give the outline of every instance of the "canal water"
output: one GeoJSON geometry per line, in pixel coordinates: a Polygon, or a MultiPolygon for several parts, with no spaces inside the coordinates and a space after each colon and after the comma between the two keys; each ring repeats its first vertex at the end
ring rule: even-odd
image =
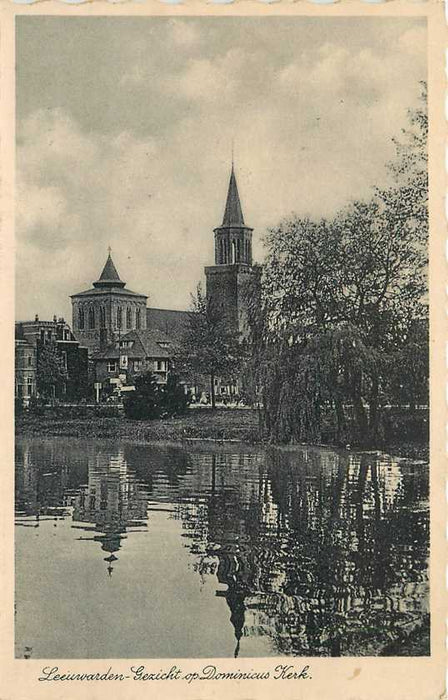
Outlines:
{"type": "Polygon", "coordinates": [[[16,656],[20,658],[143,658],[379,655],[428,622],[428,465],[382,455],[303,447],[267,450],[202,444],[178,445],[148,445],[102,440],[18,438],[16,449],[16,572],[15,627],[16,656]]]}

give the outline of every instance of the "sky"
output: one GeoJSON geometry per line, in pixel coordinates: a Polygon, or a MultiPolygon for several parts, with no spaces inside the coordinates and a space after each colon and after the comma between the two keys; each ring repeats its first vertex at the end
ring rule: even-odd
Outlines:
{"type": "Polygon", "coordinates": [[[417,105],[421,79],[426,80],[426,23],[420,18],[263,18],[243,17],[171,18],[39,17],[23,16],[16,19],[17,206],[16,211],[16,319],[50,319],[55,314],[71,320],[70,295],[88,288],[99,276],[111,245],[113,260],[128,288],[149,295],[148,305],[186,310],[205,266],[213,263],[213,229],[222,222],[234,141],[235,168],[246,224],[254,228],[254,258],[263,260],[263,235],[287,216],[330,216],[353,199],[369,197],[373,186],[387,183],[386,164],[394,155],[393,139],[407,123],[407,108],[417,105]]]}

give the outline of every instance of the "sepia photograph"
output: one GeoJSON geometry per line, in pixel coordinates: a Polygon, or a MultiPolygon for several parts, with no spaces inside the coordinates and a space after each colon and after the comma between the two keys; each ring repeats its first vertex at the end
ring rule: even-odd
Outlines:
{"type": "Polygon", "coordinates": [[[52,16],[33,13],[15,18],[15,492],[14,659],[26,660],[83,659],[228,659],[346,657],[429,657],[431,653],[430,584],[429,344],[428,30],[425,16],[52,16]]]}

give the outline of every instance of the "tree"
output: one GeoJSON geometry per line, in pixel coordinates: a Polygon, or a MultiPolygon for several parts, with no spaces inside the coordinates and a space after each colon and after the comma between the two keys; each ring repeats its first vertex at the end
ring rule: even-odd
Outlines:
{"type": "Polygon", "coordinates": [[[190,396],[185,391],[184,385],[180,383],[179,378],[175,373],[170,371],[168,377],[166,385],[162,386],[159,393],[160,397],[160,407],[162,415],[169,416],[180,415],[185,413],[190,402],[190,396]]]}
{"type": "Polygon", "coordinates": [[[54,341],[39,342],[38,346],[37,361],[37,387],[39,395],[45,398],[54,398],[58,388],[62,386],[67,380],[67,370],[64,365],[62,357],[58,353],[57,343],[54,341]]]}
{"type": "Polygon", "coordinates": [[[156,378],[150,371],[136,377],[135,384],[135,391],[129,393],[124,402],[124,410],[127,418],[142,420],[159,418],[160,413],[161,395],[161,390],[156,378]]]}
{"type": "MultiPolygon", "coordinates": [[[[377,189],[369,201],[352,203],[330,220],[313,221],[296,217],[281,222],[266,238],[268,253],[263,271],[261,311],[252,315],[254,350],[253,366],[263,393],[263,419],[268,434],[278,440],[319,439],[323,410],[331,406],[336,417],[337,434],[340,438],[347,427],[343,404],[352,403],[358,441],[374,443],[378,440],[381,398],[389,382],[392,366],[399,370],[401,362],[417,351],[414,327],[427,316],[425,297],[427,289],[427,166],[426,153],[427,121],[424,106],[410,113],[410,127],[396,146],[396,159],[388,166],[396,183],[383,190],[377,189]]],[[[419,369],[414,380],[405,375],[401,366],[402,383],[420,385],[413,391],[421,394],[425,380],[427,335],[418,335],[419,369]]]]}
{"type": "Polygon", "coordinates": [[[210,302],[203,293],[201,285],[198,284],[196,294],[192,296],[191,308],[186,329],[175,360],[176,366],[181,373],[191,377],[199,375],[207,376],[209,380],[212,408],[215,408],[215,378],[222,377],[230,379],[237,374],[240,360],[238,337],[229,327],[227,320],[218,307],[210,302]]]}

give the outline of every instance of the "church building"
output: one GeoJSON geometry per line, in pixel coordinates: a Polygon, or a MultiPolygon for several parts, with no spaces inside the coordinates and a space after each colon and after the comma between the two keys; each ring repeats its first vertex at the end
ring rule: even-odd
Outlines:
{"type": "Polygon", "coordinates": [[[112,343],[122,334],[131,330],[146,329],[146,310],[147,296],[127,289],[125,282],[121,280],[113,261],[110,250],[102,272],[98,280],[94,282],[92,288],[72,295],[72,317],[73,331],[80,344],[88,348],[90,354],[103,348],[112,343]]]}
{"type": "MultiPolygon", "coordinates": [[[[109,249],[108,257],[98,280],[88,290],[71,295],[73,333],[81,345],[87,348],[95,366],[96,378],[103,386],[114,381],[127,369],[133,374],[150,369],[160,375],[160,381],[166,382],[170,359],[187,326],[190,312],[165,309],[147,308],[147,295],[129,290],[117,271],[109,249]]],[[[207,301],[226,319],[230,329],[244,340],[248,334],[247,292],[258,278],[259,268],[252,265],[252,229],[245,224],[233,164],[232,165],[222,224],[214,229],[215,255],[214,265],[205,267],[207,301]]],[[[222,386],[217,378],[217,393],[238,393],[238,386],[222,386]]],[[[204,384],[198,379],[198,388],[204,384]]]]}
{"type": "Polygon", "coordinates": [[[207,300],[216,309],[220,310],[226,318],[230,328],[240,334],[241,339],[248,336],[247,295],[249,290],[258,277],[258,269],[252,265],[252,229],[245,224],[233,164],[231,172],[226,203],[222,225],[214,229],[215,249],[215,265],[205,267],[207,300]]]}

